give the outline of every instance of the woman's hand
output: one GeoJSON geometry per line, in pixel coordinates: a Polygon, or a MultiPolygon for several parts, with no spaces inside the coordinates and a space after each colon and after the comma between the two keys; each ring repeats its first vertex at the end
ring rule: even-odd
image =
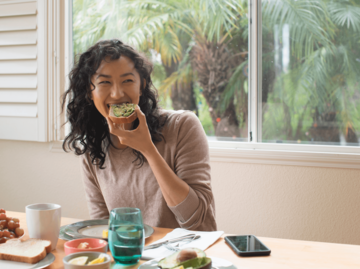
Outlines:
{"type": "Polygon", "coordinates": [[[153,172],[163,194],[164,198],[169,206],[175,206],[182,202],[188,195],[190,186],[188,184],[177,176],[157,150],[151,139],[151,136],[147,124],[145,116],[137,105],[135,110],[139,120],[139,126],[134,130],[124,130],[124,124],[115,124],[110,118],[106,118],[109,126],[110,133],[118,137],[121,144],[128,146],[142,153],[148,162],[153,172]]]}
{"type": "Polygon", "coordinates": [[[145,114],[141,111],[139,106],[137,105],[135,109],[137,116],[139,120],[139,126],[134,130],[124,130],[124,124],[115,124],[108,116],[106,119],[108,123],[110,133],[118,137],[121,144],[132,148],[140,152],[144,155],[148,152],[152,150],[154,147],[149,130],[147,125],[146,118],[145,114]]]}

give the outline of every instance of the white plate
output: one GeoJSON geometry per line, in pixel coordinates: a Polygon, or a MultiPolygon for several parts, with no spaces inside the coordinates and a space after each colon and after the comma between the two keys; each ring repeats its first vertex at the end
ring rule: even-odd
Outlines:
{"type": "MultiPolygon", "coordinates": [[[[226,260],[221,258],[209,256],[210,259],[211,257],[212,263],[212,268],[227,269],[236,269],[237,267],[229,261],[226,260]]],[[[159,259],[154,259],[146,262],[142,264],[137,268],[139,269],[159,269],[158,264],[159,260],[161,260],[161,258],[157,258],[159,259]]]]}
{"type": "Polygon", "coordinates": [[[39,269],[44,268],[48,266],[54,262],[55,258],[55,257],[52,253],[48,253],[46,257],[42,260],[35,264],[29,264],[27,263],[10,261],[0,260],[0,268],[13,269],[39,269]]]}
{"type": "MultiPolygon", "coordinates": [[[[61,227],[60,232],[59,238],[66,240],[72,240],[78,238],[85,238],[87,237],[103,239],[107,240],[107,238],[103,238],[102,235],[103,230],[108,230],[108,219],[100,219],[96,220],[88,220],[82,221],[65,226],[61,227]]],[[[145,238],[147,238],[153,234],[155,230],[151,226],[144,224],[145,238]]]]}

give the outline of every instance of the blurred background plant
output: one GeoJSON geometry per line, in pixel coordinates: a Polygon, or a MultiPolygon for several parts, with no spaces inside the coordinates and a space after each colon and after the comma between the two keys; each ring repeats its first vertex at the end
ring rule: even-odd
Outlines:
{"type": "Polygon", "coordinates": [[[347,0],[296,1],[291,0],[263,1],[263,83],[262,99],[263,103],[262,138],[269,141],[297,142],[296,141],[317,143],[358,145],[360,129],[360,1],[347,0]]]}
{"type": "MultiPolygon", "coordinates": [[[[154,64],[153,81],[158,90],[162,107],[176,110],[183,109],[190,110],[197,114],[208,136],[227,140],[248,141],[248,0],[73,0],[73,25],[74,55],[80,53],[100,39],[118,38],[145,53],[154,64]]],[[[262,5],[262,37],[263,47],[261,105],[260,134],[261,142],[314,143],[358,145],[360,132],[360,48],[360,3],[354,0],[310,0],[306,1],[286,0],[263,0],[262,5]]]]}

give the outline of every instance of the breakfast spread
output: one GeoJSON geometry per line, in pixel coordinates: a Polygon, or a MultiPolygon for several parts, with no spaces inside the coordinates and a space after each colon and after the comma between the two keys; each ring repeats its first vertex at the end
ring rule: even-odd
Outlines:
{"type": "Polygon", "coordinates": [[[212,262],[210,258],[206,257],[205,252],[200,249],[196,248],[185,248],[174,253],[169,256],[162,259],[158,262],[158,266],[163,269],[190,269],[188,268],[195,269],[210,269],[212,262]]]}
{"type": "MultiPolygon", "coordinates": [[[[21,237],[24,233],[24,231],[19,224],[19,219],[6,216],[6,212],[4,209],[0,209],[0,243],[0,260],[4,260],[34,264],[44,259],[47,254],[51,252],[51,242],[47,240],[35,239],[20,240],[15,237],[21,237]]],[[[159,268],[164,269],[211,269],[212,260],[206,256],[205,252],[197,248],[186,248],[176,252],[171,255],[160,260],[158,263],[159,268]]],[[[106,258],[105,254],[101,254],[96,258],[90,256],[90,262],[88,256],[82,256],[74,258],[69,261],[70,264],[79,265],[89,265],[100,264],[106,262],[106,258]]],[[[91,249],[89,242],[82,242],[74,246],[78,249],[82,249],[86,250],[91,249]]],[[[102,230],[102,238],[108,238],[108,230],[102,230]]]]}
{"type": "Polygon", "coordinates": [[[11,239],[6,241],[6,243],[0,245],[0,260],[6,260],[34,264],[45,258],[45,257],[51,250],[51,242],[47,240],[35,239],[29,239],[22,241],[19,239],[11,239]]]}
{"type": "Polygon", "coordinates": [[[7,240],[21,237],[24,233],[24,229],[20,228],[19,219],[17,218],[8,217],[5,210],[4,209],[0,209],[0,244],[5,243],[7,240]]]}
{"type": "Polygon", "coordinates": [[[109,115],[112,121],[117,124],[130,123],[134,121],[137,117],[137,115],[135,111],[136,105],[131,103],[126,103],[122,104],[111,104],[110,107],[110,111],[109,115]]]}
{"type": "Polygon", "coordinates": [[[90,265],[99,264],[105,262],[105,256],[104,254],[100,254],[99,257],[87,263],[88,259],[88,257],[86,256],[82,256],[74,258],[69,261],[70,264],[79,265],[90,265]]]}

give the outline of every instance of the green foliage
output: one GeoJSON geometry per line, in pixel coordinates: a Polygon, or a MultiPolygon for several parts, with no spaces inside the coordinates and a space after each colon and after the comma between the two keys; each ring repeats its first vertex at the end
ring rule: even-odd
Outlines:
{"type": "MultiPolygon", "coordinates": [[[[360,137],[360,2],[355,0],[262,0],[262,20],[263,46],[262,75],[267,81],[263,81],[262,132],[263,141],[311,142],[313,138],[311,134],[320,123],[338,128],[343,136],[347,136],[350,129],[360,137]],[[284,26],[289,27],[289,38],[290,54],[287,69],[283,69],[279,56],[282,52],[284,36],[282,30],[284,26]],[[325,118],[332,113],[336,115],[331,121],[325,118]]],[[[208,135],[214,135],[213,120],[210,115],[208,105],[197,83],[198,75],[193,69],[190,51],[195,44],[217,43],[226,43],[228,50],[235,55],[243,55],[243,60],[232,72],[231,78],[225,86],[220,101],[219,110],[224,111],[232,101],[236,110],[240,128],[246,128],[248,85],[248,79],[243,69],[247,64],[248,42],[248,0],[242,0],[96,0],[73,0],[73,19],[74,53],[80,53],[100,39],[119,38],[147,54],[151,59],[157,54],[160,59],[153,60],[154,64],[153,81],[159,91],[161,103],[165,108],[171,108],[171,88],[176,83],[192,83],[195,87],[196,102],[198,103],[199,117],[208,135]]]]}
{"type": "Polygon", "coordinates": [[[215,134],[214,126],[213,126],[210,114],[209,107],[204,97],[201,93],[201,89],[199,86],[195,87],[194,91],[196,95],[196,101],[198,105],[199,114],[198,116],[201,122],[205,132],[207,136],[214,136],[215,134]]]}
{"type": "MultiPolygon", "coordinates": [[[[313,139],[309,131],[317,132],[316,128],[320,125],[324,128],[338,128],[345,138],[350,128],[359,135],[359,103],[360,91],[358,86],[360,82],[360,46],[360,3],[353,1],[304,1],[278,0],[276,1],[263,1],[263,28],[264,44],[268,42],[267,38],[274,36],[274,28],[281,29],[284,24],[290,25],[290,67],[288,71],[280,71],[266,61],[263,65],[263,73],[273,72],[277,74],[274,84],[269,93],[267,103],[263,109],[263,140],[268,141],[280,140],[289,141],[309,141],[313,139]],[[333,120],[329,115],[337,115],[333,120]]],[[[274,57],[270,54],[264,54],[264,59],[274,57]]],[[[274,55],[282,51],[274,49],[274,55]]],[[[281,40],[282,36],[277,37],[281,40]]]]}

